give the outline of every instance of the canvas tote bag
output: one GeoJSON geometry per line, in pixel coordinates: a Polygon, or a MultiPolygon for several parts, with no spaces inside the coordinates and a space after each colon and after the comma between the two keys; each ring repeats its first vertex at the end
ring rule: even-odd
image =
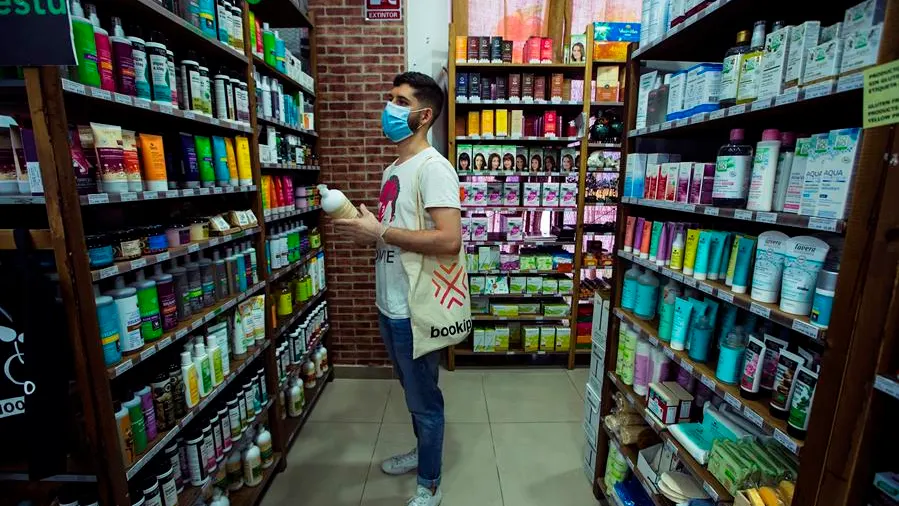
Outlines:
{"type": "MultiPolygon", "coordinates": [[[[409,292],[409,302],[413,340],[413,358],[416,359],[430,352],[457,344],[464,340],[472,330],[469,287],[463,247],[455,255],[426,255],[414,252],[403,251],[400,256],[401,261],[410,283],[409,292]]],[[[423,204],[420,188],[422,168],[433,156],[424,160],[417,170],[415,178],[416,199],[417,231],[426,229],[424,214],[426,211],[423,204]]]]}

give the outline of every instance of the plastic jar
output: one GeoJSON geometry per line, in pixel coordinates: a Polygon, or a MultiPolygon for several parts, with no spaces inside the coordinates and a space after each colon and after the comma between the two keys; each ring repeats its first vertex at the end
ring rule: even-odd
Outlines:
{"type": "Polygon", "coordinates": [[[126,229],[113,234],[112,244],[115,260],[119,261],[132,260],[142,257],[142,251],[140,237],[133,229],[126,229]]]}
{"type": "Polygon", "coordinates": [[[195,220],[191,223],[190,228],[190,241],[200,241],[205,240],[209,238],[209,227],[208,220],[204,218],[195,220]]]}
{"type": "Polygon", "coordinates": [[[88,252],[90,267],[95,269],[107,267],[114,263],[115,255],[113,248],[111,239],[106,235],[90,235],[85,237],[85,240],[88,252]]]}
{"type": "Polygon", "coordinates": [[[155,225],[144,227],[138,230],[141,241],[141,248],[144,255],[161,253],[167,251],[169,246],[167,235],[164,229],[161,225],[155,225]]]}

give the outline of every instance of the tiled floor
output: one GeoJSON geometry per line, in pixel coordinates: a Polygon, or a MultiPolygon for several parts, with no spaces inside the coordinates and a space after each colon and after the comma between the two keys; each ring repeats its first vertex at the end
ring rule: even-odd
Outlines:
{"type": "MultiPolygon", "coordinates": [[[[446,401],[446,427],[442,484],[445,506],[593,506],[597,504],[582,468],[583,428],[583,397],[588,370],[531,369],[517,370],[469,370],[441,371],[440,381],[446,401]]],[[[293,506],[299,504],[330,506],[402,506],[415,489],[415,472],[398,478],[381,473],[380,460],[415,447],[415,441],[400,385],[395,380],[361,380],[337,379],[327,388],[287,458],[287,471],[276,476],[261,506],[293,506]]]]}

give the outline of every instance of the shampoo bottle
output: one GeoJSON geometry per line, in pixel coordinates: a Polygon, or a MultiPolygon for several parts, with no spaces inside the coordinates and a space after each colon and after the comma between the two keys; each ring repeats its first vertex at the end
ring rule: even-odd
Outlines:
{"type": "Polygon", "coordinates": [[[334,218],[350,219],[358,217],[358,212],[351,202],[340,190],[330,189],[325,185],[318,185],[321,197],[321,206],[324,211],[334,218]]]}
{"type": "Polygon", "coordinates": [[[194,345],[194,349],[193,358],[197,373],[200,397],[205,398],[212,390],[213,385],[212,374],[208,355],[204,345],[202,342],[194,345]]]}
{"type": "Polygon", "coordinates": [[[651,320],[655,318],[658,301],[659,291],[659,283],[658,279],[651,271],[647,270],[638,278],[637,293],[637,298],[634,310],[634,314],[638,317],[645,320],[651,320]]]}
{"type": "Polygon", "coordinates": [[[271,434],[265,426],[261,426],[256,439],[256,444],[260,450],[261,468],[269,468],[274,462],[272,442],[271,434]]]}
{"type": "Polygon", "coordinates": [[[762,135],[762,140],[758,143],[755,151],[748,195],[747,209],[755,211],[770,212],[773,205],[773,196],[781,145],[780,132],[775,129],[765,129],[762,135]]]}
{"type": "Polygon", "coordinates": [[[736,37],[736,45],[729,49],[725,54],[722,67],[721,76],[721,81],[719,95],[719,103],[722,108],[730,107],[736,104],[736,100],[739,82],[739,78],[742,67],[744,56],[750,49],[750,30],[741,30],[736,37]]]}
{"type": "Polygon", "coordinates": [[[631,268],[627,271],[625,273],[623,284],[621,303],[621,307],[632,312],[636,304],[637,294],[637,289],[638,279],[642,273],[637,264],[632,264],[631,268]]]}
{"type": "Polygon", "coordinates": [[[714,205],[719,207],[742,208],[746,207],[747,190],[751,167],[753,151],[751,145],[744,144],[744,129],[731,129],[729,142],[720,148],[716,162],[712,196],[714,205]]]}
{"type": "Polygon", "coordinates": [[[258,486],[262,480],[262,469],[261,452],[258,446],[254,443],[250,442],[243,456],[244,466],[244,482],[246,486],[253,487],[258,486]]]}
{"type": "Polygon", "coordinates": [[[135,394],[129,391],[125,397],[127,400],[123,402],[123,406],[128,410],[128,414],[131,422],[131,430],[135,455],[140,455],[146,451],[148,441],[146,432],[143,412],[141,407],[140,398],[135,394]]]}
{"type": "Polygon", "coordinates": [[[671,247],[670,263],[670,267],[672,270],[679,271],[683,268],[684,250],[685,244],[683,230],[678,229],[671,247]]]}
{"type": "Polygon", "coordinates": [[[125,466],[130,466],[134,459],[134,443],[131,428],[131,423],[128,409],[119,401],[115,401],[113,406],[120,449],[123,457],[123,462],[125,466]]]}
{"type": "Polygon", "coordinates": [[[659,339],[665,342],[669,342],[671,339],[674,316],[674,308],[677,297],[674,291],[668,291],[667,295],[663,295],[661,307],[659,314],[659,320],[658,335],[659,339]]]}
{"type": "Polygon", "coordinates": [[[197,372],[196,363],[190,353],[185,351],[181,353],[181,372],[184,391],[184,396],[186,407],[191,408],[199,403],[200,397],[201,381],[197,372]]]}
{"type": "Polygon", "coordinates": [[[212,386],[218,386],[223,382],[224,378],[222,362],[221,348],[219,347],[217,338],[213,335],[207,335],[206,340],[207,354],[211,367],[210,371],[212,380],[212,386]]]}

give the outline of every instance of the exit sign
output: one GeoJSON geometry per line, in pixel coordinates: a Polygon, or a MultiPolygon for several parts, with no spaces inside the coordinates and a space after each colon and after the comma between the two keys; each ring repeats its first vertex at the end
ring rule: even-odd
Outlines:
{"type": "Polygon", "coordinates": [[[365,0],[365,19],[371,21],[398,21],[402,19],[401,0],[365,0]]]}

